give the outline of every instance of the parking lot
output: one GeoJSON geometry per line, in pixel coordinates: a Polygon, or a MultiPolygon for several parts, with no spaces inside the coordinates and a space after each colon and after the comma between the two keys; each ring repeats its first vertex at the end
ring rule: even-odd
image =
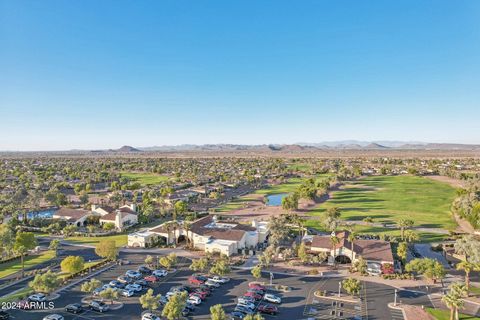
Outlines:
{"type": "MultiPolygon", "coordinates": [[[[60,298],[54,300],[54,309],[29,311],[21,310],[10,310],[13,319],[41,319],[48,314],[57,313],[62,315],[67,319],[140,319],[143,311],[139,303],[139,293],[131,297],[120,297],[119,301],[125,305],[119,310],[110,310],[104,313],[88,310],[76,315],[68,313],[64,310],[65,306],[72,303],[79,303],[87,295],[80,291],[80,284],[61,292],[60,298]]],[[[206,298],[187,318],[192,319],[210,319],[210,307],[216,304],[222,304],[226,312],[230,314],[234,309],[238,298],[248,291],[248,283],[254,280],[249,270],[234,270],[228,276],[231,280],[213,291],[212,295],[206,298]]],[[[264,318],[299,319],[303,317],[305,291],[310,289],[317,282],[319,278],[277,275],[273,281],[292,288],[291,292],[280,293],[274,290],[268,292],[281,296],[282,302],[277,316],[264,314],[264,318]]],[[[161,279],[159,283],[153,286],[154,293],[165,295],[172,286],[183,285],[188,285],[188,277],[193,273],[188,269],[189,261],[183,258],[183,263],[179,265],[176,272],[161,279]]],[[[105,284],[124,274],[128,270],[135,269],[144,262],[145,254],[130,254],[121,258],[130,260],[132,264],[116,266],[109,270],[94,277],[105,284]]]]}

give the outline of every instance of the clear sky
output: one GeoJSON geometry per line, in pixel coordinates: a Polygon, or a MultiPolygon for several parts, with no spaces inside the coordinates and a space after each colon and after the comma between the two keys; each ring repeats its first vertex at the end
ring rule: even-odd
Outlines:
{"type": "Polygon", "coordinates": [[[182,0],[126,1],[116,0],[48,1],[0,0],[0,150],[62,150],[76,148],[116,148],[126,144],[136,146],[218,143],[236,143],[247,144],[313,142],[348,139],[367,140],[402,140],[446,142],[480,143],[480,1],[423,0],[401,1],[316,0],[288,1],[236,1],[182,0]]]}

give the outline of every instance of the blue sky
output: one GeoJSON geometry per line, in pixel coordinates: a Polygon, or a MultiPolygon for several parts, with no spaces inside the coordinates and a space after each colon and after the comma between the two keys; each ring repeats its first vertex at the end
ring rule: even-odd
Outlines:
{"type": "Polygon", "coordinates": [[[0,150],[54,150],[78,148],[114,148],[126,144],[136,146],[217,143],[236,143],[249,144],[311,142],[348,139],[369,140],[401,140],[480,143],[480,1],[318,1],[185,1],[181,0],[157,1],[42,1],[0,0],[0,150]]]}

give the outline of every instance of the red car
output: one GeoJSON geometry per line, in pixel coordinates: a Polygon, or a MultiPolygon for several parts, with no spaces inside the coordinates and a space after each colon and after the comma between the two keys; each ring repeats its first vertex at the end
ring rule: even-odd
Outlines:
{"type": "Polygon", "coordinates": [[[262,285],[255,283],[249,283],[249,285],[248,285],[250,289],[254,289],[259,290],[266,291],[266,288],[262,285]]]}
{"type": "Polygon", "coordinates": [[[256,300],[261,300],[262,298],[262,296],[253,292],[248,292],[243,295],[246,297],[251,297],[255,299],[256,300]]]}
{"type": "Polygon", "coordinates": [[[199,285],[203,284],[205,281],[204,282],[201,278],[194,276],[190,276],[188,280],[190,284],[194,284],[199,285]]]}
{"type": "Polygon", "coordinates": [[[276,315],[278,312],[278,308],[275,306],[267,304],[263,304],[265,305],[261,305],[258,307],[258,311],[261,313],[269,314],[272,315],[276,315]]]}
{"type": "Polygon", "coordinates": [[[159,278],[153,275],[149,275],[149,276],[144,277],[144,280],[148,282],[149,283],[155,283],[159,281],[159,278]]]}
{"type": "Polygon", "coordinates": [[[189,295],[192,296],[196,296],[203,300],[205,300],[207,296],[207,294],[205,293],[194,291],[196,292],[193,292],[189,295]]]}

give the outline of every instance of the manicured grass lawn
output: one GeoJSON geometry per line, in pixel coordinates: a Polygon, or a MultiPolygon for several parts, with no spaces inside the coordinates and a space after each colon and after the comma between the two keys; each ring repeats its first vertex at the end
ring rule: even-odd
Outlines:
{"type": "Polygon", "coordinates": [[[480,287],[478,287],[470,286],[470,293],[476,296],[480,296],[480,287]]]}
{"type": "Polygon", "coordinates": [[[394,223],[401,218],[410,218],[415,221],[415,225],[430,228],[442,228],[448,230],[454,229],[456,225],[450,214],[450,206],[455,196],[455,189],[444,183],[421,177],[411,176],[373,176],[345,184],[343,189],[333,193],[333,197],[325,203],[309,212],[313,215],[322,216],[326,209],[330,207],[338,207],[341,211],[341,219],[348,220],[361,220],[367,217],[373,218],[374,222],[387,223],[394,223]]]}
{"type": "Polygon", "coordinates": [[[15,301],[32,293],[33,293],[33,289],[27,287],[15,293],[11,294],[8,295],[1,298],[0,299],[0,304],[4,303],[9,302],[15,301]]]}
{"type": "MultiPolygon", "coordinates": [[[[302,183],[305,179],[303,178],[291,178],[285,183],[280,184],[257,190],[253,194],[266,196],[276,194],[287,193],[291,193],[297,190],[302,183]]],[[[240,209],[246,202],[258,200],[250,195],[245,195],[245,196],[235,199],[226,204],[223,205],[216,209],[217,212],[227,212],[233,210],[240,209]]],[[[316,177],[317,181],[327,178],[330,175],[326,174],[321,174],[316,177]]]]}
{"type": "Polygon", "coordinates": [[[121,235],[116,235],[100,237],[86,237],[78,236],[65,238],[65,241],[66,240],[73,243],[90,245],[94,245],[98,244],[101,240],[115,240],[117,248],[123,246],[127,244],[127,235],[125,234],[119,234],[121,235]]]}
{"type": "MultiPolygon", "coordinates": [[[[430,308],[426,308],[427,312],[431,314],[433,316],[438,320],[449,320],[450,318],[450,311],[448,310],[434,309],[430,308]]],[[[470,320],[480,320],[480,318],[479,317],[471,316],[459,313],[459,319],[470,320]]]]}
{"type": "MultiPolygon", "coordinates": [[[[39,264],[50,260],[54,258],[54,251],[49,250],[43,252],[39,255],[32,255],[25,257],[25,269],[35,266],[39,264]]],[[[0,264],[0,278],[2,278],[22,270],[21,269],[21,259],[14,261],[2,264],[0,264]]]]}
{"type": "Polygon", "coordinates": [[[153,173],[149,173],[129,172],[121,172],[121,176],[129,179],[133,182],[137,182],[141,184],[146,186],[159,184],[168,180],[169,178],[168,176],[160,175],[153,173]]]}

